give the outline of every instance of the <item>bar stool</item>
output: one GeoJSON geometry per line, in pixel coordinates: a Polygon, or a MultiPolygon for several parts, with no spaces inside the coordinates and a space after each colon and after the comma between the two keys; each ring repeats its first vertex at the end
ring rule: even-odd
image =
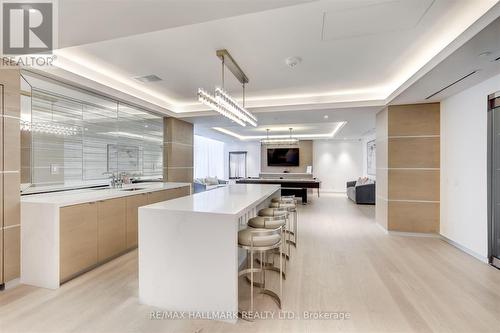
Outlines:
{"type": "MultiPolygon", "coordinates": [[[[275,229],[280,227],[283,228],[283,233],[285,232],[286,222],[286,215],[282,215],[278,216],[257,216],[249,219],[247,223],[248,227],[254,228],[267,229],[275,229]]],[[[281,273],[284,279],[286,279],[286,260],[283,269],[275,266],[274,261],[274,255],[272,258],[272,263],[263,260],[263,258],[257,259],[259,263],[263,263],[264,266],[270,270],[276,271],[281,273]]]]}
{"type": "MultiPolygon", "coordinates": [[[[286,224],[284,228],[284,233],[289,237],[286,241],[287,247],[287,251],[283,254],[287,260],[289,260],[291,255],[290,250],[290,242],[288,242],[290,239],[290,233],[288,232],[289,228],[289,213],[287,209],[283,208],[264,208],[260,210],[259,210],[257,214],[258,216],[265,217],[284,217],[286,220],[286,224]]],[[[285,268],[286,266],[286,261],[285,263],[285,268]]]]}
{"type": "Polygon", "coordinates": [[[297,201],[294,195],[286,195],[288,196],[284,196],[276,197],[271,199],[271,202],[289,202],[297,203],[297,201]]]}
{"type": "Polygon", "coordinates": [[[290,237],[288,241],[295,247],[297,247],[298,237],[298,213],[296,205],[295,200],[291,201],[287,199],[281,199],[280,201],[276,200],[272,200],[272,201],[269,207],[272,208],[277,208],[286,209],[293,217],[292,228],[287,228],[286,232],[293,236],[293,239],[290,237]]]}
{"type": "MultiPolygon", "coordinates": [[[[248,267],[248,256],[247,259],[247,268],[239,271],[238,276],[246,276],[250,273],[250,309],[249,314],[253,317],[254,309],[254,299],[253,295],[254,283],[254,273],[261,273],[261,277],[260,292],[271,296],[277,303],[280,309],[282,308],[283,284],[281,276],[282,272],[282,256],[283,248],[282,241],[284,235],[282,225],[274,229],[249,228],[244,229],[238,232],[238,246],[243,249],[247,250],[250,254],[250,267],[248,267]],[[268,269],[263,266],[262,260],[259,268],[254,268],[254,253],[258,252],[266,258],[269,251],[273,251],[278,248],[280,252],[280,278],[279,295],[265,287],[265,271],[268,269]]],[[[243,315],[243,311],[239,310],[239,314],[242,319],[250,320],[252,319],[243,315]]]]}

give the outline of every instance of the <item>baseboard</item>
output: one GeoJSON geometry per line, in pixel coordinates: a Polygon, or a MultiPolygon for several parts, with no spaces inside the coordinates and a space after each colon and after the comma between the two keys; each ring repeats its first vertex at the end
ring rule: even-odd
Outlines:
{"type": "Polygon", "coordinates": [[[463,246],[444,236],[440,234],[434,233],[414,233],[410,232],[392,231],[386,229],[378,223],[376,221],[375,223],[385,234],[397,236],[414,237],[425,237],[436,238],[440,239],[444,241],[463,252],[479,260],[484,263],[489,264],[488,258],[481,255],[463,246]]]}
{"type": "Polygon", "coordinates": [[[380,230],[381,230],[385,233],[383,234],[388,234],[388,230],[381,225],[379,223],[375,222],[376,226],[380,228],[380,230]]]}
{"type": "Polygon", "coordinates": [[[19,285],[20,283],[20,278],[16,278],[16,279],[11,280],[5,283],[4,288],[6,290],[11,289],[19,285]]]}
{"type": "Polygon", "coordinates": [[[424,233],[412,232],[392,231],[391,232],[389,229],[388,234],[397,236],[414,237],[420,237],[437,238],[441,238],[443,237],[439,234],[435,233],[424,233]]]}
{"type": "Polygon", "coordinates": [[[484,263],[489,264],[489,262],[488,258],[481,255],[475,252],[446,237],[442,235],[441,234],[441,239],[451,245],[473,257],[479,260],[484,263]]]}

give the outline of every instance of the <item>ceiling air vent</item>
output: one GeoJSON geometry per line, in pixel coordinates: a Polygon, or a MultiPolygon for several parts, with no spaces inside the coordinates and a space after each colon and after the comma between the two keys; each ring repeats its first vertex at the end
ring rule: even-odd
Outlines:
{"type": "Polygon", "coordinates": [[[155,82],[162,81],[162,79],[156,75],[152,74],[151,75],[139,76],[133,78],[136,80],[145,83],[155,82]]]}
{"type": "Polygon", "coordinates": [[[441,89],[426,97],[425,99],[427,100],[437,95],[447,89],[458,83],[471,76],[478,72],[478,70],[475,70],[471,72],[455,81],[441,89]]]}

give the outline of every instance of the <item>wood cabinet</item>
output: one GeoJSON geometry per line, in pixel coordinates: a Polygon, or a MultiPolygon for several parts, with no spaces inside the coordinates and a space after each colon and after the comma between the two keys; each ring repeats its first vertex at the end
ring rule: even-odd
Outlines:
{"type": "Polygon", "coordinates": [[[60,280],[64,281],[98,263],[98,242],[97,238],[98,226],[98,212],[96,203],[87,203],[60,208],[60,280]]]}
{"type": "Polygon", "coordinates": [[[188,186],[178,188],[152,192],[148,193],[148,203],[150,204],[164,201],[169,200],[180,197],[185,196],[190,194],[190,189],[191,188],[188,186]]]}
{"type": "Polygon", "coordinates": [[[126,250],[126,198],[118,198],[116,199],[112,199],[100,201],[98,203],[98,261],[101,262],[111,258],[126,250]]]}
{"type": "Polygon", "coordinates": [[[59,262],[59,275],[61,283],[66,281],[85,271],[89,270],[97,265],[138,246],[138,208],[149,204],[172,199],[190,194],[190,186],[185,187],[138,194],[124,197],[68,206],[60,208],[59,219],[60,245],[59,262]]]}
{"type": "MultiPolygon", "coordinates": [[[[3,232],[2,225],[0,222],[0,285],[3,284],[4,284],[3,271],[3,232]]],[[[1,102],[1,98],[0,100],[1,102]]]]}
{"type": "Polygon", "coordinates": [[[129,249],[136,247],[138,243],[138,207],[144,206],[148,204],[148,196],[147,192],[142,194],[130,196],[126,198],[126,248],[129,249]]]}
{"type": "Polygon", "coordinates": [[[168,190],[164,190],[160,191],[152,192],[148,193],[148,204],[151,204],[168,200],[170,199],[170,195],[168,190]]]}

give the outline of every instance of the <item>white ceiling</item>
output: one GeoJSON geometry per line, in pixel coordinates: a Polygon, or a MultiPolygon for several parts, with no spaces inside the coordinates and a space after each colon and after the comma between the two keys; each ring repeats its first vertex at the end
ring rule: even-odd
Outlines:
{"type": "MultiPolygon", "coordinates": [[[[250,78],[250,83],[247,88],[247,106],[257,112],[262,108],[280,108],[287,111],[288,107],[314,108],[318,106],[325,108],[338,107],[337,103],[349,103],[354,106],[383,104],[386,98],[495,4],[496,0],[325,0],[261,11],[267,6],[248,5],[251,1],[238,0],[233,15],[229,9],[223,18],[213,16],[216,11],[200,5],[200,10],[192,10],[192,5],[179,5],[179,1],[153,2],[141,9],[130,1],[123,1],[124,6],[113,6],[113,15],[109,14],[111,1],[68,2],[80,5],[61,13],[61,34],[65,35],[65,22],[78,21],[79,13],[84,13],[92,24],[70,25],[69,35],[61,40],[74,38],[82,42],[94,41],[98,37],[104,41],[64,48],[57,51],[57,66],[148,101],[176,113],[188,113],[207,109],[196,100],[197,87],[209,89],[221,84],[219,59],[214,55],[218,48],[227,48],[250,78]],[[164,81],[146,84],[136,82],[132,77],[150,74],[160,76],[164,81]],[[163,28],[159,12],[165,12],[165,22],[172,16],[183,18],[162,30],[143,32],[163,28]],[[304,60],[294,69],[288,68],[283,60],[290,56],[299,56],[304,60]],[[102,13],[107,13],[108,21],[101,19],[102,13]],[[90,13],[98,8],[95,18],[90,13]],[[246,10],[247,14],[239,15],[246,10]]],[[[235,96],[239,95],[240,85],[228,75],[225,88],[235,96]]],[[[229,6],[230,1],[208,1],[216,8],[229,6]]],[[[278,1],[279,5],[294,4],[298,1],[278,1]]]]}
{"type": "Polygon", "coordinates": [[[426,74],[393,100],[392,99],[391,104],[400,104],[437,102],[500,73],[500,60],[494,61],[500,57],[500,17],[499,17],[443,61],[426,74]],[[431,98],[427,98],[465,76],[473,71],[477,71],[476,73],[440,92],[431,98]]]}
{"type": "Polygon", "coordinates": [[[223,0],[92,0],[62,0],[58,2],[59,22],[59,47],[63,48],[91,43],[176,27],[245,14],[308,2],[312,0],[223,0]]]}
{"type": "MultiPolygon", "coordinates": [[[[468,51],[440,71],[430,70],[500,14],[500,3],[496,0],[326,0],[319,1],[207,0],[202,1],[158,0],[65,0],[59,2],[59,44],[62,48],[56,51],[58,67],[45,70],[58,78],[81,82],[90,89],[130,100],[136,104],[143,104],[158,112],[183,118],[194,123],[196,134],[223,140],[234,140],[229,136],[214,131],[212,127],[222,127],[243,135],[260,132],[275,125],[285,128],[292,127],[312,134],[325,132],[337,122],[347,121],[335,138],[357,139],[375,128],[375,113],[409,86],[408,91],[392,102],[399,103],[418,101],[431,88],[439,87],[473,63],[476,45],[471,44],[468,51]],[[251,80],[247,88],[247,107],[259,117],[259,126],[255,129],[239,127],[197,102],[195,93],[199,87],[209,90],[221,85],[220,62],[214,52],[221,48],[227,48],[251,80]],[[154,83],[139,83],[132,77],[155,74],[164,80],[154,83]],[[286,66],[285,57],[300,56],[303,63],[292,69],[286,66]]],[[[241,95],[241,85],[226,71],[225,88],[238,99],[241,95]]],[[[493,30],[483,42],[498,37],[498,30],[493,30]]],[[[487,75],[485,70],[476,77],[487,75]]]]}

